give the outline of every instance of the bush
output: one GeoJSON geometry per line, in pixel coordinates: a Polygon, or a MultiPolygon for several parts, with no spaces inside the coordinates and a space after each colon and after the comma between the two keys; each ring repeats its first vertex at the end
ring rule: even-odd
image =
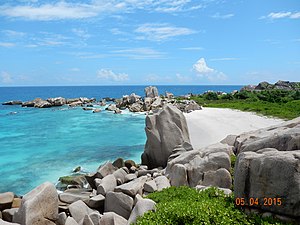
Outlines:
{"type": "Polygon", "coordinates": [[[242,92],[237,92],[234,94],[234,98],[238,99],[242,99],[242,100],[246,99],[251,98],[253,94],[251,92],[247,91],[240,91],[242,92]]]}
{"type": "Polygon", "coordinates": [[[230,100],[234,99],[233,95],[229,93],[227,94],[225,94],[221,96],[221,99],[224,100],[230,100]]]}
{"type": "Polygon", "coordinates": [[[217,93],[213,92],[209,92],[205,94],[203,94],[204,99],[207,100],[218,100],[218,96],[217,93]]]}
{"type": "Polygon", "coordinates": [[[233,196],[226,196],[221,192],[215,188],[210,188],[204,191],[200,192],[194,189],[187,187],[171,187],[158,192],[153,193],[147,196],[156,202],[156,212],[148,212],[138,219],[136,224],[141,225],[176,225],[191,224],[195,225],[208,224],[272,224],[262,220],[259,216],[249,217],[241,211],[235,207],[233,196]]]}

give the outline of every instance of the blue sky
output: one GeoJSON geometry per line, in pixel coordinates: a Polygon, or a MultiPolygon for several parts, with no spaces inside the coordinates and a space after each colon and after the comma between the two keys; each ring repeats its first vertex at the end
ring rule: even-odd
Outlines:
{"type": "Polygon", "coordinates": [[[275,82],[279,79],[283,80],[300,81],[300,0],[294,0],[199,0],[195,1],[187,0],[66,0],[1,0],[0,8],[0,86],[37,85],[92,85],[155,84],[253,84],[263,81],[275,82]]]}

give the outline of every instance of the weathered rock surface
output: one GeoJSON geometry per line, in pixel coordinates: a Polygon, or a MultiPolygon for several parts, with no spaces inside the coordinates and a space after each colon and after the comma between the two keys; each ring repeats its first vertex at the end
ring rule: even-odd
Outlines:
{"type": "Polygon", "coordinates": [[[275,149],[268,148],[252,152],[244,152],[239,154],[235,166],[234,193],[236,198],[245,198],[246,202],[250,198],[258,198],[260,202],[259,206],[255,206],[264,210],[294,217],[300,217],[300,169],[300,150],[290,151],[279,151],[275,149]],[[264,198],[270,199],[269,203],[264,201],[264,198]],[[279,197],[282,200],[278,200],[279,197]]]}
{"type": "Polygon", "coordinates": [[[18,208],[10,208],[12,209],[7,209],[2,211],[2,216],[3,220],[8,221],[6,222],[11,222],[13,221],[13,217],[14,215],[18,210],[18,208]]]}
{"type": "Polygon", "coordinates": [[[66,203],[70,204],[79,200],[85,201],[89,200],[91,192],[90,192],[85,189],[69,189],[64,192],[60,194],[59,195],[59,200],[66,203]]]}
{"type": "Polygon", "coordinates": [[[14,198],[14,193],[12,192],[6,192],[4,193],[0,193],[0,211],[4,211],[3,210],[11,208],[14,198]]]}
{"type": "Polygon", "coordinates": [[[237,136],[235,142],[234,141],[235,150],[237,154],[241,152],[252,151],[256,151],[265,148],[275,148],[280,151],[287,151],[296,150],[300,149],[300,117],[286,122],[281,124],[270,127],[257,130],[252,132],[248,132],[237,136]]]}
{"type": "Polygon", "coordinates": [[[105,196],[107,192],[112,191],[113,191],[116,186],[117,186],[117,181],[114,175],[112,174],[105,176],[102,180],[101,184],[97,187],[97,194],[101,194],[105,196]]]}
{"type": "Polygon", "coordinates": [[[167,177],[163,176],[159,176],[154,179],[154,180],[156,184],[158,192],[159,191],[163,190],[162,189],[170,187],[170,183],[167,177]]]}
{"type": "Polygon", "coordinates": [[[133,207],[133,198],[123,193],[109,192],[108,192],[106,196],[105,205],[105,212],[114,212],[119,215],[127,219],[129,218],[131,211],[133,207]]]}
{"type": "Polygon", "coordinates": [[[66,220],[65,225],[78,225],[78,224],[74,218],[72,217],[68,217],[66,220]]]}
{"type": "Polygon", "coordinates": [[[127,225],[127,220],[121,216],[120,216],[117,214],[113,212],[105,212],[100,221],[100,225],[127,225]]]}
{"type": "Polygon", "coordinates": [[[119,186],[118,186],[113,190],[116,192],[122,192],[131,196],[134,197],[136,194],[141,193],[142,190],[145,182],[146,182],[147,178],[145,175],[134,180],[119,186]]]}
{"type": "Polygon", "coordinates": [[[55,225],[54,221],[58,219],[58,195],[54,185],[48,182],[46,182],[25,195],[23,197],[21,206],[17,213],[15,213],[13,220],[14,222],[19,223],[23,225],[55,225]]]}
{"type": "Polygon", "coordinates": [[[191,150],[191,148],[188,130],[186,120],[182,112],[172,105],[166,104],[162,110],[152,115],[148,115],[146,118],[146,129],[147,141],[145,147],[144,153],[142,155],[142,164],[147,165],[150,169],[158,167],[166,167],[168,159],[175,147],[182,145],[185,143],[189,144],[191,150]]]}
{"type": "Polygon", "coordinates": [[[230,168],[230,155],[232,151],[232,147],[220,143],[219,143],[197,150],[188,151],[181,154],[167,163],[166,173],[170,177],[171,183],[175,184],[179,183],[185,185],[188,183],[189,186],[194,187],[198,185],[203,185],[208,186],[212,185],[224,188],[231,188],[231,176],[229,172],[230,168]],[[179,165],[183,165],[186,169],[186,173],[183,167],[179,165]],[[188,178],[185,180],[186,176],[188,178]]]}
{"type": "Polygon", "coordinates": [[[83,201],[79,200],[69,205],[69,209],[70,213],[76,222],[78,223],[87,215],[88,215],[94,211],[88,207],[83,201]]]}
{"type": "Polygon", "coordinates": [[[105,197],[103,195],[99,194],[99,195],[94,196],[89,199],[86,203],[90,208],[95,209],[103,209],[104,207],[105,197]]]}
{"type": "Polygon", "coordinates": [[[0,220],[0,225],[20,225],[17,223],[13,223],[5,221],[1,219],[0,220]]]}
{"type": "Polygon", "coordinates": [[[153,210],[154,210],[156,204],[153,200],[149,199],[140,199],[142,200],[138,200],[130,215],[129,219],[127,224],[130,224],[135,223],[138,217],[141,216],[148,211],[153,210]]]}
{"type": "Polygon", "coordinates": [[[159,90],[155,87],[149,86],[150,87],[146,87],[145,90],[145,97],[147,97],[154,98],[159,96],[158,91],[159,90]]]}

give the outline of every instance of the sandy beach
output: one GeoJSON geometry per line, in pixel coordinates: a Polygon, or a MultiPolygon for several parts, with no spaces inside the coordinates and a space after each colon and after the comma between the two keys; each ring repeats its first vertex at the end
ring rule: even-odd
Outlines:
{"type": "Polygon", "coordinates": [[[260,116],[254,113],[248,112],[244,112],[236,110],[229,109],[213,108],[203,108],[203,110],[200,110],[189,113],[184,114],[186,118],[188,126],[191,142],[195,149],[207,146],[213,144],[222,140],[228,135],[233,134],[241,134],[241,133],[258,129],[263,128],[281,123],[283,120],[279,119],[271,118],[260,116]]]}

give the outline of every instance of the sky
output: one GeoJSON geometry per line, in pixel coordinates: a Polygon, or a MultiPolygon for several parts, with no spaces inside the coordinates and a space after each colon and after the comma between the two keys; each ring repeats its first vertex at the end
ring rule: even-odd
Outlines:
{"type": "Polygon", "coordinates": [[[22,0],[0,0],[0,86],[42,86],[65,85],[165,85],[254,84],[264,81],[273,83],[279,80],[300,81],[300,0],[294,0],[166,0],[22,0]]]}

